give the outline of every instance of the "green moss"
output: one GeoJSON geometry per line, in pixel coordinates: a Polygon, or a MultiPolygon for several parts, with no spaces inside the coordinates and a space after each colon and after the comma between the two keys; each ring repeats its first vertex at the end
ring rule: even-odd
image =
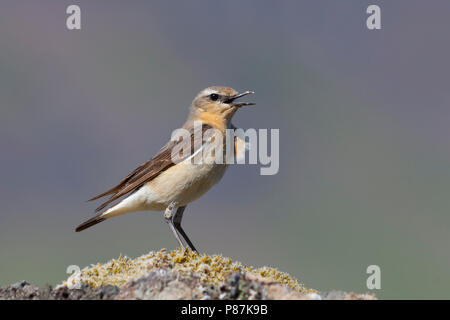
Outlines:
{"type": "Polygon", "coordinates": [[[273,268],[268,267],[256,268],[246,266],[239,262],[233,261],[229,258],[218,255],[211,256],[204,254],[199,255],[193,251],[180,249],[175,250],[168,252],[163,248],[158,252],[151,252],[145,255],[132,259],[121,256],[117,259],[113,259],[103,265],[99,263],[83,269],[80,274],[74,274],[62,284],[71,287],[79,282],[86,283],[95,288],[104,285],[113,285],[121,287],[129,281],[137,279],[158,268],[166,268],[185,275],[193,274],[199,277],[203,281],[209,284],[216,285],[221,285],[231,273],[237,272],[241,273],[252,274],[258,277],[284,284],[299,292],[304,293],[314,292],[314,290],[307,289],[294,278],[288,274],[273,268]]]}

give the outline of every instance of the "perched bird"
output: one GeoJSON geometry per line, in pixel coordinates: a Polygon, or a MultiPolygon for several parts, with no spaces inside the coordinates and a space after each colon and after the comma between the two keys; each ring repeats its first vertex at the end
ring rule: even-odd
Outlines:
{"type": "MultiPolygon", "coordinates": [[[[109,190],[89,200],[92,201],[107,196],[111,196],[96,209],[97,215],[79,225],[74,231],[81,231],[105,220],[125,213],[145,210],[156,211],[164,211],[164,217],[180,246],[185,249],[181,236],[191,250],[197,251],[181,226],[182,217],[187,204],[199,198],[221,179],[227,167],[227,161],[221,161],[195,163],[194,157],[198,152],[206,149],[215,143],[226,144],[226,130],[235,128],[231,123],[232,117],[239,108],[255,104],[251,103],[236,102],[237,99],[254,92],[250,91],[240,93],[228,87],[214,86],[202,90],[194,99],[190,107],[188,118],[182,128],[190,134],[190,139],[175,140],[171,139],[154,157],[141,165],[132,172],[117,185],[109,190]],[[190,149],[190,154],[179,155],[178,150],[190,149]],[[196,131],[199,123],[201,126],[200,138],[196,131]],[[174,161],[174,154],[179,157],[174,161]]],[[[238,157],[245,153],[245,140],[235,137],[233,143],[234,155],[238,157]]]]}

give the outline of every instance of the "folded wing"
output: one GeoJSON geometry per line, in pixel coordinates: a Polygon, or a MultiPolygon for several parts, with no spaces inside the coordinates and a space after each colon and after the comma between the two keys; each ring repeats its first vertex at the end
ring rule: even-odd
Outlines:
{"type": "MultiPolygon", "coordinates": [[[[167,145],[162,148],[156,156],[142,164],[132,172],[117,185],[105,192],[88,200],[89,202],[111,194],[111,197],[97,208],[96,212],[100,211],[116,200],[132,192],[137,190],[145,184],[150,181],[169,168],[176,164],[172,158],[172,152],[175,150],[185,150],[190,146],[182,144],[189,144],[190,142],[191,154],[195,153],[196,149],[202,146],[204,142],[204,134],[206,130],[211,129],[211,126],[203,124],[201,134],[194,134],[193,129],[191,130],[191,139],[182,139],[178,141],[170,141],[167,145]],[[194,139],[203,139],[200,143],[194,139]]],[[[179,159],[181,161],[190,155],[187,155],[179,159]]]]}

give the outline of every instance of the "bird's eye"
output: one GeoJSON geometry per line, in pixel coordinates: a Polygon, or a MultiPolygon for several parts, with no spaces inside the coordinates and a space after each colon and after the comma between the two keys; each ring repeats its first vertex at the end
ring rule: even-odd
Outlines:
{"type": "Polygon", "coordinates": [[[210,95],[210,99],[213,101],[217,101],[219,99],[219,95],[214,93],[210,95]]]}

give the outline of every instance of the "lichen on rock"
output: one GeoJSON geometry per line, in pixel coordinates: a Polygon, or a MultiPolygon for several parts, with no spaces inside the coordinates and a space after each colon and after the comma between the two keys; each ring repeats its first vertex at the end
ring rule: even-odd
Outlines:
{"type": "Polygon", "coordinates": [[[43,288],[35,286],[23,281],[0,288],[0,300],[82,300],[87,299],[104,300],[164,300],[171,299],[202,300],[340,300],[348,299],[353,300],[377,299],[372,295],[348,293],[340,291],[324,292],[308,289],[297,280],[288,274],[271,267],[253,268],[219,255],[200,255],[189,250],[178,249],[169,252],[164,249],[157,252],[152,252],[134,259],[129,258],[122,255],[103,264],[99,263],[85,268],[78,272],[73,274],[65,281],[54,289],[49,285],[43,288]]]}
{"type": "Polygon", "coordinates": [[[315,293],[315,290],[305,288],[300,282],[288,274],[271,267],[254,268],[220,255],[213,255],[199,254],[187,249],[177,249],[169,252],[165,248],[157,252],[152,252],[133,259],[121,255],[118,259],[113,259],[103,264],[99,263],[83,269],[78,273],[73,274],[61,285],[73,288],[82,284],[86,284],[94,288],[107,285],[122,287],[132,280],[136,280],[155,270],[163,268],[187,276],[191,275],[197,277],[203,282],[210,285],[219,286],[224,283],[231,274],[236,273],[244,274],[248,277],[262,281],[268,281],[283,284],[302,294],[315,293]]]}

